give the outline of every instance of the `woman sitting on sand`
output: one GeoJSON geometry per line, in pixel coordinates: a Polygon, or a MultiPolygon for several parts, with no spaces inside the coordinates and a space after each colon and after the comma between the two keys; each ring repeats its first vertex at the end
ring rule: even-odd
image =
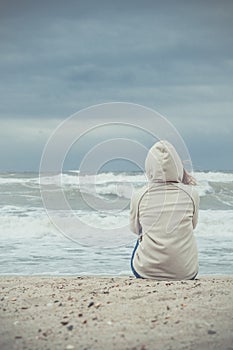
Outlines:
{"type": "Polygon", "coordinates": [[[137,278],[151,278],[159,280],[171,280],[194,279],[198,272],[198,258],[197,247],[193,231],[196,226],[197,222],[199,202],[199,197],[192,185],[195,185],[195,181],[183,168],[182,162],[175,149],[168,141],[159,141],[149,150],[145,164],[145,168],[149,184],[133,194],[131,201],[130,220],[131,230],[139,236],[131,258],[131,267],[134,274],[137,278]]]}

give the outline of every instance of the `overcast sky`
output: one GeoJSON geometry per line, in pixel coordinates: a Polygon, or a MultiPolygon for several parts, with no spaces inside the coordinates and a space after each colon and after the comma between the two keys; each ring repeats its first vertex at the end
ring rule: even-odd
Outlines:
{"type": "Polygon", "coordinates": [[[233,0],[171,1],[128,0],[109,1],[49,0],[45,1],[21,0],[0,0],[0,171],[27,170],[38,170],[42,150],[49,135],[60,122],[80,109],[96,104],[113,101],[121,101],[137,103],[156,110],[168,119],[177,129],[183,137],[190,152],[195,169],[233,170],[233,4],[233,0]]]}

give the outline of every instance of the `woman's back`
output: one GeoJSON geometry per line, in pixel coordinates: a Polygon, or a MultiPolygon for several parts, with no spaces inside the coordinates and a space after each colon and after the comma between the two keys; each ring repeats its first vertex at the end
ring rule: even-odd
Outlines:
{"type": "Polygon", "coordinates": [[[133,259],[133,267],[140,276],[145,278],[168,279],[191,279],[198,273],[198,256],[196,243],[192,228],[196,228],[199,199],[197,193],[192,186],[184,185],[181,181],[181,168],[177,154],[174,155],[175,150],[167,143],[159,142],[157,148],[153,148],[153,158],[149,154],[146,164],[147,176],[152,179],[147,187],[145,187],[134,194],[131,201],[131,228],[133,232],[140,234],[139,244],[135,252],[133,259]],[[169,176],[168,181],[165,175],[169,176]]]}
{"type": "Polygon", "coordinates": [[[172,184],[166,185],[157,185],[151,186],[141,199],[139,206],[139,219],[143,235],[134,258],[134,266],[136,270],[142,277],[162,279],[190,279],[198,272],[198,261],[197,248],[193,232],[193,227],[194,211],[193,200],[188,193],[185,185],[179,187],[172,184]]]}

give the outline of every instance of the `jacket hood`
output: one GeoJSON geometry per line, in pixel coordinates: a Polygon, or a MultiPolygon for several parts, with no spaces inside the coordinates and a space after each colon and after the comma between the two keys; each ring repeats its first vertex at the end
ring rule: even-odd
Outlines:
{"type": "Polygon", "coordinates": [[[154,182],[182,182],[183,174],[183,165],[181,160],[178,154],[172,144],[167,141],[161,140],[163,141],[156,142],[149,151],[145,163],[145,168],[147,177],[149,181],[154,182]]]}

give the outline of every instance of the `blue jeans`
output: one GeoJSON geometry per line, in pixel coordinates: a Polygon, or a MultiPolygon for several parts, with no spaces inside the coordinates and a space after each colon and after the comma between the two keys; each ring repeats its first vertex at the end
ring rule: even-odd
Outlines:
{"type": "Polygon", "coordinates": [[[198,274],[198,271],[192,279],[191,277],[191,280],[195,280],[195,279],[198,274]]]}
{"type": "Polygon", "coordinates": [[[139,244],[139,241],[137,240],[136,244],[133,251],[131,259],[131,268],[133,273],[136,278],[144,278],[142,277],[138,274],[134,268],[133,263],[134,256],[136,251],[139,244]]]}

